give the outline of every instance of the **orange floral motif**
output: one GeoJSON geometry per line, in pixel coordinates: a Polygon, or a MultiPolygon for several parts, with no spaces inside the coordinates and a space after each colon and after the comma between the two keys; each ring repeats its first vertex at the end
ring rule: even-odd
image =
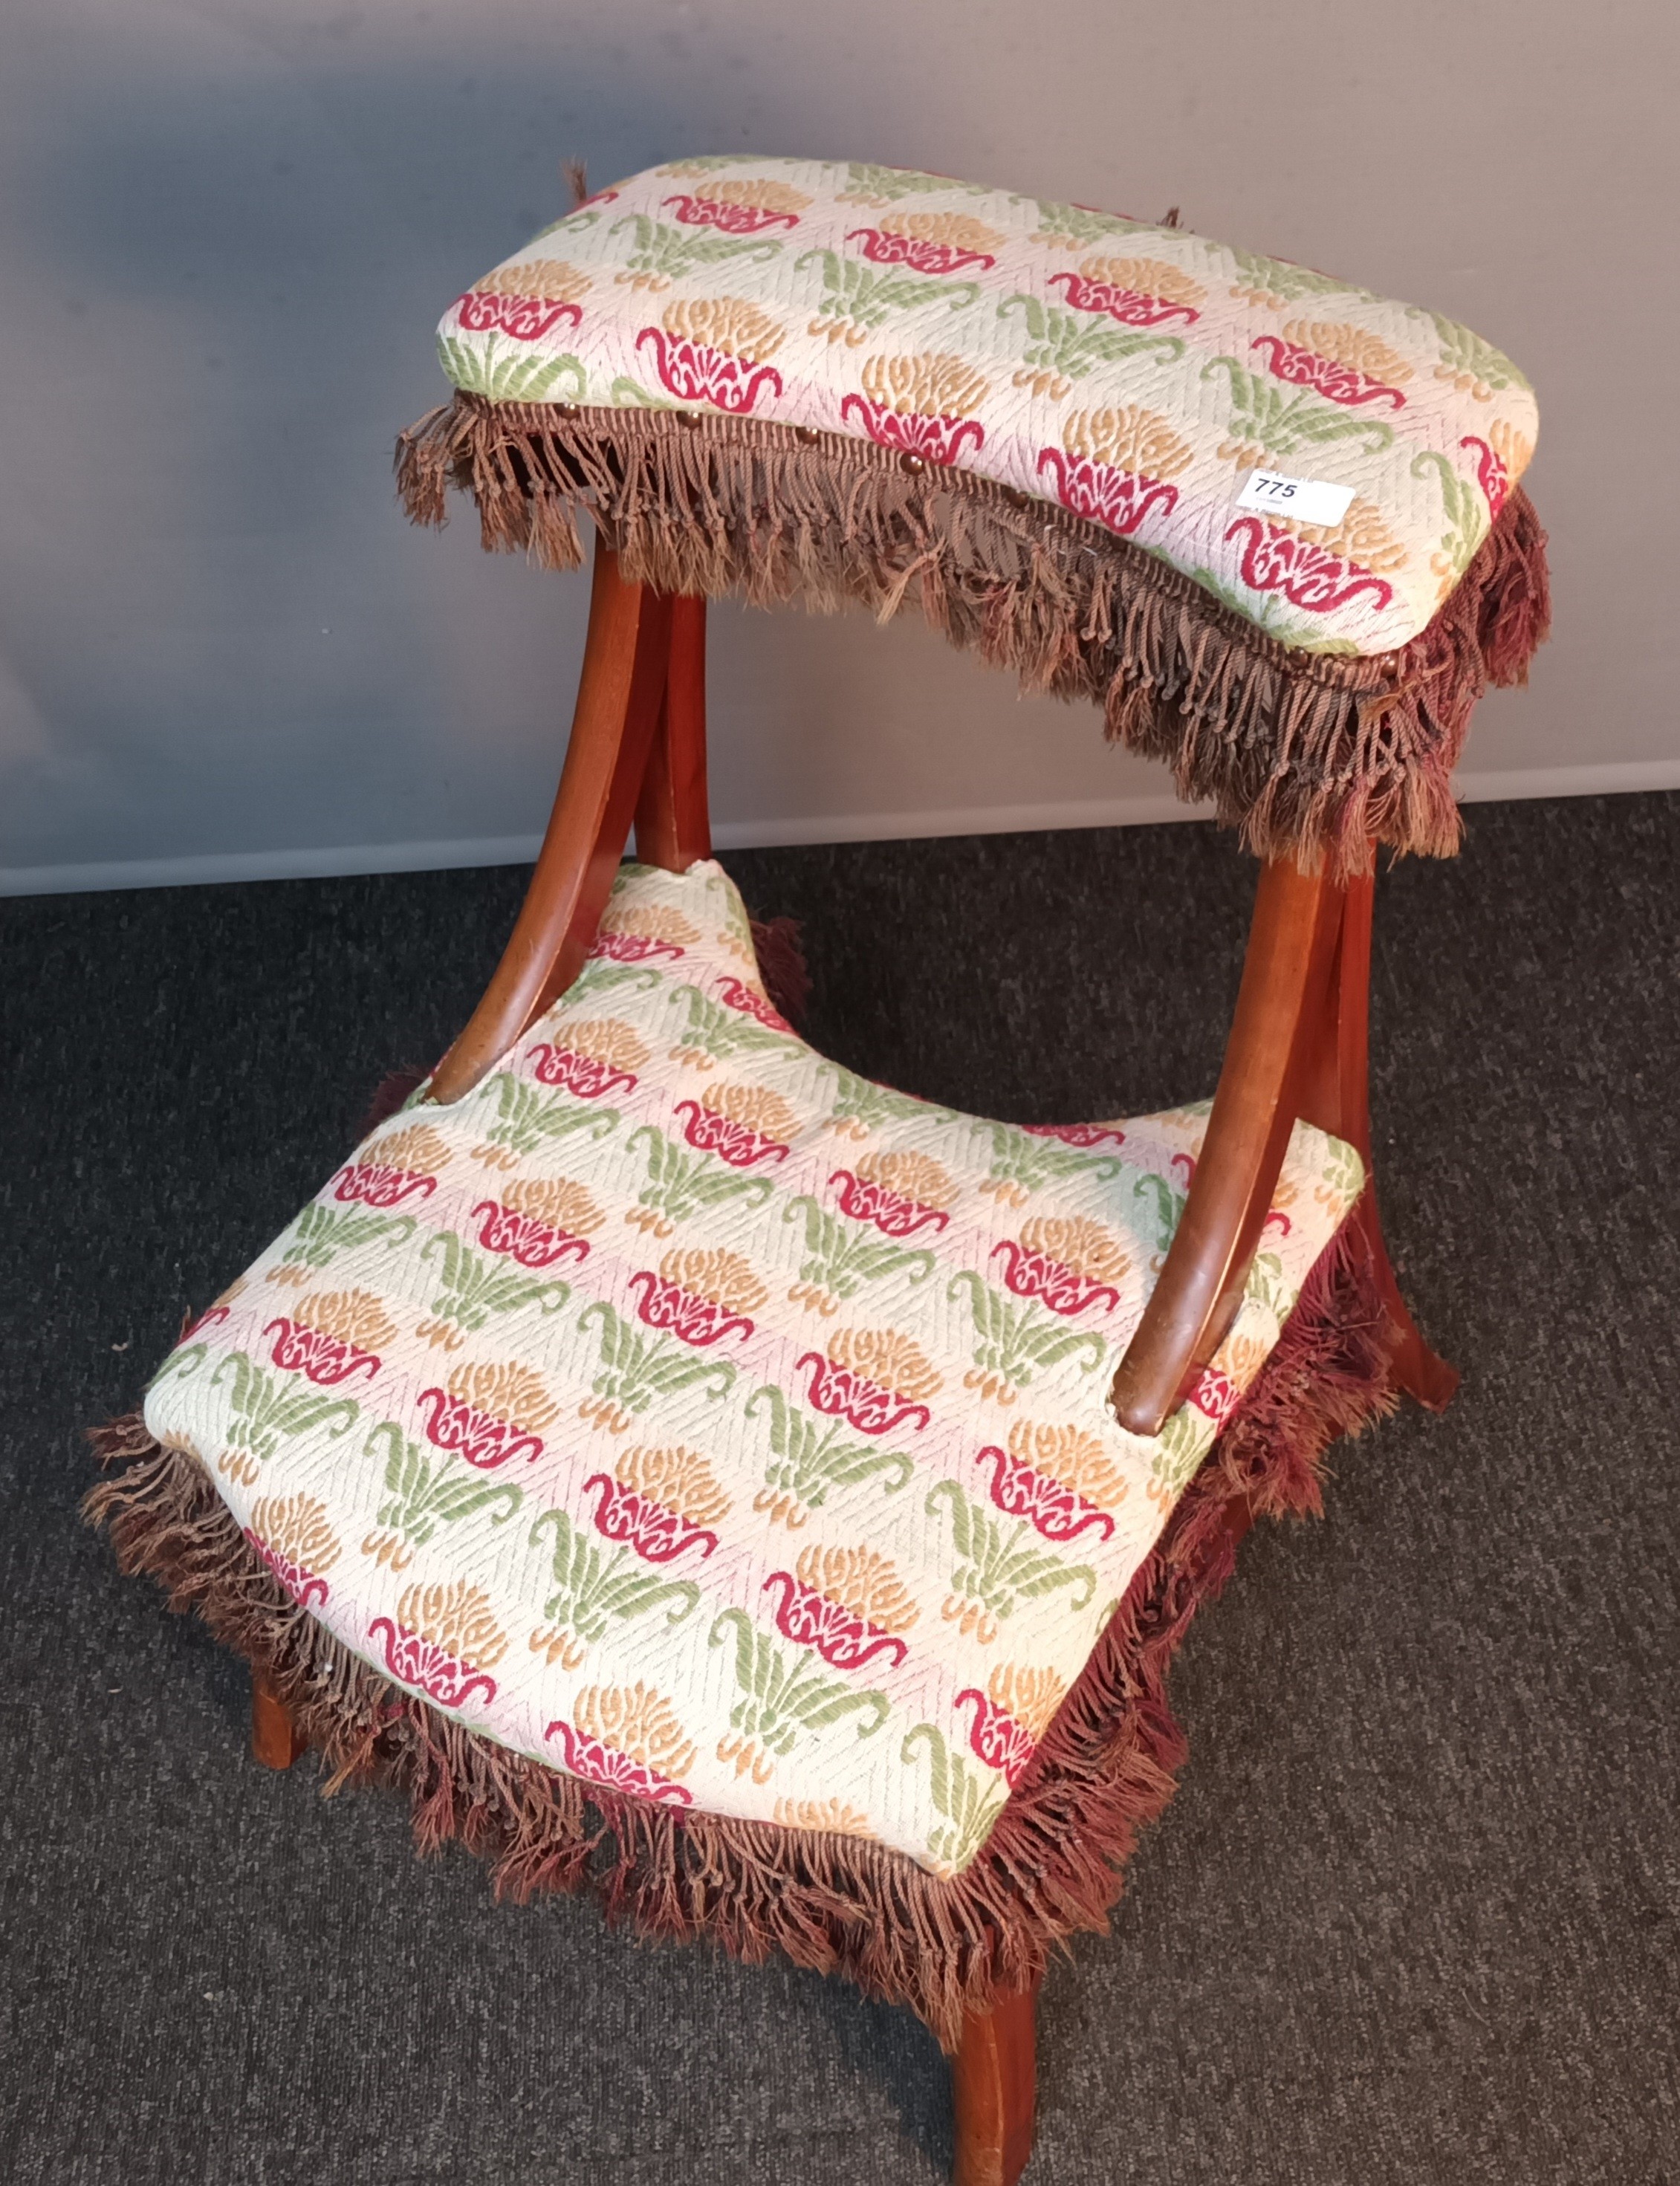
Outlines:
{"type": "Polygon", "coordinates": [[[949,1173],[936,1158],[913,1151],[867,1153],[858,1160],[856,1174],[863,1180],[922,1207],[949,1211],[958,1197],[958,1188],[949,1173]]]}
{"type": "Polygon", "coordinates": [[[379,1354],[398,1333],[380,1298],[362,1290],[308,1294],[296,1303],[291,1316],[269,1322],[263,1334],[275,1337],[272,1354],[274,1364],[288,1371],[300,1371],[312,1382],[326,1385],[339,1382],[361,1371],[376,1376],[382,1363],[379,1354]]]}
{"type": "Polygon", "coordinates": [[[1023,1419],[1012,1422],[1006,1439],[1011,1454],[1079,1497],[1106,1509],[1115,1509],[1127,1498],[1130,1485],[1100,1438],[1073,1425],[1059,1425],[1023,1419]]]}
{"type": "Polygon", "coordinates": [[[444,1707],[460,1707],[477,1696],[487,1702],[494,1700],[497,1684],[489,1673],[507,1651],[507,1641],[481,1590],[462,1579],[452,1583],[412,1583],[400,1597],[395,1622],[387,1616],[372,1619],[367,1636],[382,1640],[387,1669],[405,1684],[417,1686],[444,1707]]]}
{"type": "Polygon", "coordinates": [[[777,1798],[772,1809],[772,1820],[780,1827],[815,1831],[826,1831],[861,1839],[872,1839],[875,1834],[865,1814],[838,1797],[822,1800],[777,1798]]]}
{"type": "Polygon", "coordinates": [[[786,329],[758,305],[738,297],[681,299],[666,307],[659,328],[646,328],[636,336],[636,348],[652,348],[660,380],[681,403],[706,403],[729,414],[748,414],[765,388],[780,395],[783,389],[781,377],[766,362],[781,348],[786,329]]]}
{"type": "Polygon", "coordinates": [[[1042,449],[1038,463],[1039,473],[1051,472],[1058,500],[1078,514],[1096,520],[1123,536],[1133,535],[1151,513],[1168,514],[1177,503],[1179,489],[1173,482],[1191,465],[1195,451],[1163,416],[1139,405],[1074,412],[1063,424],[1061,448],[1042,449]]]}
{"type": "Polygon", "coordinates": [[[1061,289],[1067,303],[1075,310],[1103,315],[1128,327],[1151,328],[1174,321],[1194,322],[1207,294],[1203,287],[1176,266],[1148,258],[1111,257],[1098,255],[1084,259],[1078,272],[1051,275],[1050,285],[1061,289]]]}
{"type": "Polygon", "coordinates": [[[516,1457],[534,1460],[543,1450],[542,1432],[554,1421],[559,1410],[539,1374],[522,1364],[472,1363],[457,1368],[449,1377],[447,1388],[432,1387],[421,1392],[417,1402],[426,1416],[426,1436],[436,1447],[456,1453],[480,1470],[492,1470],[516,1457]]]}
{"type": "Polygon", "coordinates": [[[341,1543],[331,1527],[324,1505],[311,1496],[261,1497],[254,1507],[245,1538],[295,1600],[306,1608],[327,1599],[329,1590],[324,1576],[340,1558],[341,1543]]]}
{"type": "Polygon", "coordinates": [[[669,1700],[654,1688],[638,1679],[632,1686],[589,1686],[577,1694],[574,1722],[560,1721],[549,1724],[546,1735],[562,1740],[567,1769],[585,1780],[668,1804],[687,1805],[692,1796],[679,1780],[692,1766],[696,1752],[669,1700]]]}
{"type": "Polygon", "coordinates": [[[613,1461],[613,1474],[620,1485],[676,1514],[692,1528],[713,1528],[726,1516],[732,1505],[705,1457],[686,1447],[650,1448],[638,1446],[622,1454],[613,1461]]]}
{"type": "Polygon", "coordinates": [[[534,341],[553,332],[563,323],[577,324],[581,319],[581,300],[593,286],[591,277],[572,265],[551,259],[538,259],[502,265],[479,280],[459,299],[456,307],[461,329],[470,334],[501,333],[519,341],[534,341]]]}
{"type": "Polygon", "coordinates": [[[510,1185],[504,1194],[504,1204],[557,1231],[587,1236],[598,1230],[606,1219],[601,1208],[583,1185],[563,1178],[518,1180],[510,1185]]]}
{"type": "Polygon", "coordinates": [[[988,378],[966,359],[944,353],[919,353],[910,356],[876,355],[863,366],[863,395],[848,395],[841,405],[842,420],[857,423],[870,439],[922,460],[949,465],[981,445],[985,434],[974,416],[990,390],[988,378]]]}
{"type": "Polygon", "coordinates": [[[994,1669],[988,1679],[987,1690],[994,1703],[1026,1729],[1035,1740],[1042,1737],[1067,1694],[1067,1684],[1054,1669],[1002,1663],[994,1669]]]}
{"type": "Polygon", "coordinates": [[[430,1197],[437,1178],[452,1158],[451,1149],[438,1132],[427,1124],[400,1124],[367,1142],[335,1179],[334,1197],[341,1202],[356,1201],[381,1209],[394,1207],[412,1198],[430,1197]]]}
{"type": "Polygon", "coordinates": [[[891,1559],[867,1547],[823,1548],[813,1544],[802,1551],[794,1567],[802,1584],[883,1631],[897,1634],[909,1630],[919,1618],[919,1608],[900,1580],[891,1559]]]}

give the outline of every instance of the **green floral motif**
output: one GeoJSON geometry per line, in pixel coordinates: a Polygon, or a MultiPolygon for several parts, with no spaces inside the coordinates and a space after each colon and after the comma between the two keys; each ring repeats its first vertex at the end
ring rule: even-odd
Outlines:
{"type": "Polygon", "coordinates": [[[599,1330],[601,1370],[591,1383],[592,1396],[580,1408],[581,1415],[618,1433],[652,1404],[696,1383],[714,1401],[731,1389],[739,1370],[731,1361],[709,1358],[669,1335],[645,1333],[621,1317],[605,1300],[596,1300],[585,1308],[576,1324],[580,1335],[595,1325],[599,1330]]]}
{"type": "Polygon", "coordinates": [[[923,1281],[936,1264],[932,1251],[897,1246],[865,1224],[847,1220],[829,1212],[812,1195],[802,1195],[787,1204],[781,1219],[786,1223],[804,1215],[806,1258],[800,1263],[798,1284],[789,1295],[830,1315],[864,1286],[908,1270],[910,1282],[923,1281]]]}
{"type": "Polygon", "coordinates": [[[1229,376],[1233,406],[1226,429],[1229,440],[1220,453],[1254,451],[1275,457],[1291,455],[1303,446],[1316,446],[1338,439],[1358,439],[1364,453],[1375,453],[1392,443],[1393,428],[1383,420],[1346,411],[1307,390],[1293,390],[1269,377],[1248,372],[1235,356],[1211,358],[1200,374],[1204,382],[1222,371],[1229,376]]]}
{"type": "Polygon", "coordinates": [[[975,1331],[974,1370],[965,1378],[968,1386],[978,1388],[983,1396],[1011,1404],[1018,1390],[1030,1385],[1037,1372],[1080,1354],[1080,1370],[1089,1373],[1102,1363],[1107,1347],[1097,1331],[1071,1327],[1066,1319],[1049,1314],[1033,1300],[1013,1300],[984,1282],[977,1272],[966,1269],[952,1278],[946,1293],[952,1299],[966,1292],[975,1331]]]}
{"type": "Polygon", "coordinates": [[[580,208],[540,229],[536,239],[563,233],[581,234],[597,223],[602,216],[599,210],[580,208]]]}
{"type": "Polygon", "coordinates": [[[619,374],[612,382],[608,399],[613,406],[673,411],[682,409],[685,406],[669,398],[652,393],[630,374],[619,374]]]}
{"type": "Polygon", "coordinates": [[[627,1144],[630,1152],[647,1146],[647,1184],[638,1196],[638,1210],[627,1218],[637,1227],[663,1237],[669,1235],[675,1225],[689,1219],[698,1212],[737,1198],[756,1209],[772,1196],[775,1188],[769,1178],[741,1175],[709,1153],[678,1146],[652,1124],[643,1124],[631,1136],[627,1144]]]}
{"type": "Polygon", "coordinates": [[[1276,299],[1280,302],[1292,302],[1310,296],[1337,294],[1364,301],[1377,300],[1371,292],[1313,270],[1254,253],[1234,249],[1231,254],[1238,276],[1237,292],[1276,299]]]}
{"type": "Polygon", "coordinates": [[[928,1839],[929,1850],[941,1871],[951,1873],[964,1868],[983,1845],[1008,1796],[1008,1786],[988,1770],[974,1766],[965,1755],[951,1753],[937,1726],[921,1723],[907,1734],[901,1748],[901,1761],[909,1767],[919,1746],[927,1746],[931,1766],[930,1791],[934,1808],[944,1819],[944,1825],[932,1829],[928,1839]]]}
{"type": "Polygon", "coordinates": [[[625,269],[645,285],[663,288],[693,272],[696,267],[745,257],[749,261],[764,261],[779,255],[784,245],[781,238],[732,238],[708,228],[685,228],[659,221],[647,214],[630,214],[614,224],[608,233],[617,237],[626,227],[634,230],[634,247],[624,260],[625,269]]]}
{"type": "Polygon", "coordinates": [[[973,281],[946,281],[907,271],[884,268],[826,249],[806,251],[795,263],[796,272],[816,263],[822,268],[824,288],[809,330],[855,347],[865,334],[880,328],[888,318],[944,300],[951,311],[962,311],[979,299],[980,285],[973,281]]]}
{"type": "Polygon", "coordinates": [[[1067,202],[1033,199],[1044,234],[1083,247],[1129,236],[1153,225],[1080,206],[1067,202]]]}
{"type": "Polygon", "coordinates": [[[445,375],[459,388],[498,401],[538,401],[554,399],[582,401],[587,391],[587,373],[580,360],[571,353],[552,358],[524,345],[505,349],[498,334],[491,332],[479,345],[451,334],[440,337],[439,354],[445,375]]]}
{"type": "Polygon", "coordinates": [[[892,1475],[882,1483],[884,1493],[895,1493],[909,1483],[915,1470],[912,1460],[903,1453],[844,1439],[837,1422],[821,1426],[804,1411],[790,1405],[780,1387],[767,1384],[755,1391],[744,1407],[744,1416],[752,1419],[769,1405],[773,1457],[764,1466],[764,1487],[754,1499],[754,1507],[796,1530],[804,1525],[809,1512],[822,1508],[832,1488],[848,1487],[882,1472],[892,1475]]]}
{"type": "Polygon", "coordinates": [[[855,1726],[860,1739],[871,1735],[883,1726],[891,1711],[885,1694],[855,1690],[838,1679],[819,1674],[806,1651],[783,1651],[740,1609],[731,1607],[718,1616],[708,1634],[708,1646],[716,1647],[734,1633],[736,1685],[743,1696],[731,1711],[730,1722],[735,1735],[720,1740],[717,1756],[761,1785],[773,1774],[774,1759],[790,1753],[801,1734],[811,1735],[860,1710],[866,1717],[855,1726]]]}
{"type": "Polygon", "coordinates": [[[1281,1257],[1274,1252],[1258,1252],[1254,1257],[1245,1286],[1244,1298],[1263,1307],[1280,1326],[1292,1308],[1292,1294],[1285,1281],[1281,1257]]]}
{"type": "Polygon", "coordinates": [[[842,194],[842,202],[854,202],[879,208],[913,195],[947,193],[972,196],[989,195],[985,185],[959,182],[951,178],[919,171],[902,170],[867,162],[847,162],[848,188],[842,194]]]}
{"type": "Polygon", "coordinates": [[[972,1631],[984,1645],[995,1639],[1000,1622],[1012,1615],[1020,1600],[1039,1597],[1069,1584],[1082,1589],[1070,1606],[1083,1611],[1094,1597],[1097,1577],[1089,1565],[1068,1565],[1044,1548],[1026,1519],[1006,1527],[999,1517],[966,1496],[957,1483],[948,1479],[935,1483],[924,1506],[931,1516],[943,1503],[949,1508],[955,1552],[960,1560],[954,1570],[943,1612],[948,1621],[956,1622],[966,1636],[972,1631]]]}
{"type": "Polygon", "coordinates": [[[1133,1185],[1134,1218],[1140,1234],[1156,1253],[1163,1253],[1168,1248],[1182,1214],[1186,1195],[1174,1189],[1166,1178],[1148,1171],[1137,1174],[1133,1185]]]}
{"type": "Polygon", "coordinates": [[[1436,313],[1420,314],[1412,308],[1408,317],[1426,316],[1435,328],[1440,345],[1441,362],[1436,376],[1453,379],[1477,400],[1487,401],[1492,394],[1515,388],[1531,392],[1531,382],[1504,354],[1468,328],[1436,313]]]}
{"type": "Polygon", "coordinates": [[[146,1386],[148,1393],[171,1380],[185,1380],[192,1377],[202,1365],[208,1354],[209,1345],[202,1341],[174,1350],[168,1354],[146,1386]]]}
{"type": "Polygon", "coordinates": [[[605,956],[589,959],[563,995],[563,1010],[569,1013],[585,1002],[592,1002],[608,993],[623,988],[633,992],[643,992],[661,984],[659,972],[649,967],[620,963],[605,956]]]}
{"type": "Polygon", "coordinates": [[[1014,1125],[986,1119],[975,1119],[971,1128],[991,1136],[993,1157],[987,1182],[981,1187],[1006,1203],[1018,1207],[1049,1184],[1087,1173],[1105,1182],[1119,1175],[1125,1165],[1120,1156],[1082,1152],[1050,1136],[1028,1133],[1014,1125]]]}
{"type": "Polygon", "coordinates": [[[665,1621],[672,1626],[682,1623],[697,1605],[702,1589],[692,1580],[664,1578],[621,1545],[606,1557],[599,1543],[557,1508],[540,1515],[529,1531],[530,1545],[538,1546],[546,1530],[553,1531],[552,1574],[555,1589],[542,1609],[548,1628],[531,1634],[530,1649],[575,1669],[587,1649],[604,1635],[612,1620],[628,1622],[667,1603],[673,1604],[665,1621]]]}
{"type": "Polygon", "coordinates": [[[484,1146],[473,1151],[497,1168],[512,1169],[519,1157],[529,1155],[543,1144],[583,1132],[593,1141],[610,1134],[620,1121],[619,1113],[592,1103],[571,1102],[561,1096],[544,1096],[535,1085],[504,1072],[491,1079],[484,1090],[495,1095],[498,1119],[488,1129],[484,1146]]]}
{"type": "Polygon", "coordinates": [[[1176,1496],[1188,1483],[1205,1455],[1207,1430],[1201,1415],[1186,1404],[1168,1418],[1159,1434],[1151,1465],[1151,1479],[1166,1496],[1176,1496]]]}
{"type": "Polygon", "coordinates": [[[407,1564],[414,1550],[425,1546],[440,1526],[450,1526],[488,1508],[494,1525],[504,1523],[518,1511],[524,1492],[513,1483],[492,1481],[451,1460],[448,1457],[427,1452],[394,1421],[382,1421],[372,1429],[364,1447],[368,1458],[384,1457],[384,1499],[377,1512],[376,1531],[362,1543],[364,1551],[396,1571],[407,1564]]]}
{"type": "Polygon", "coordinates": [[[441,1252],[443,1264],[442,1287],[429,1308],[434,1319],[420,1323],[416,1332],[424,1340],[459,1349],[466,1332],[475,1332],[485,1327],[493,1315],[504,1315],[535,1303],[545,1316],[562,1309],[571,1295],[569,1284],[533,1276],[502,1256],[491,1256],[473,1250],[453,1230],[435,1231],[420,1253],[421,1261],[428,1261],[441,1252]]]}
{"type": "Polygon", "coordinates": [[[332,1398],[304,1380],[267,1372],[239,1350],[225,1358],[211,1376],[211,1387],[221,1387],[231,1376],[231,1417],[228,1427],[228,1449],[221,1467],[249,1481],[255,1478],[255,1466],[272,1460],[283,1441],[324,1427],[333,1439],[348,1431],[360,1415],[357,1404],[347,1397],[332,1398]],[[236,1462],[241,1455],[251,1462],[246,1468],[236,1462]]]}
{"type": "Polygon", "coordinates": [[[919,1120],[942,1123],[955,1120],[955,1112],[862,1078],[839,1064],[825,1062],[819,1066],[819,1075],[832,1075],[835,1082],[835,1098],[826,1124],[842,1135],[862,1140],[899,1123],[914,1123],[919,1120]]]}
{"type": "Polygon", "coordinates": [[[271,1280],[288,1280],[282,1271],[325,1269],[341,1252],[350,1251],[383,1237],[388,1250],[405,1242],[417,1225],[412,1214],[387,1215],[356,1207],[338,1208],[311,1202],[297,1218],[281,1260],[270,1273],[271,1280]]]}
{"type": "Polygon", "coordinates": [[[1415,455],[1410,466],[1412,476],[1423,479],[1433,469],[1439,478],[1448,530],[1441,537],[1438,551],[1431,558],[1431,570],[1450,586],[1460,578],[1487,532],[1489,521],[1485,500],[1475,484],[1459,475],[1443,455],[1430,449],[1415,455]]]}
{"type": "Polygon", "coordinates": [[[674,989],[670,1000],[682,999],[686,1004],[686,1019],[671,1053],[674,1059],[703,1067],[708,1060],[724,1062],[742,1055],[792,1051],[797,1045],[787,1034],[765,1025],[747,1012],[729,1008],[708,997],[697,986],[686,984],[674,989]]]}
{"type": "Polygon", "coordinates": [[[1020,353],[1022,369],[1016,374],[1016,384],[1033,384],[1034,390],[1060,399],[1074,382],[1086,378],[1097,364],[1114,362],[1143,351],[1154,351],[1158,362],[1172,362],[1183,355],[1186,345],[1181,337],[1140,330],[1128,330],[1091,313],[1075,312],[1022,292],[1009,297],[998,305],[998,318],[1010,322],[1019,309],[1028,341],[1020,353]]]}

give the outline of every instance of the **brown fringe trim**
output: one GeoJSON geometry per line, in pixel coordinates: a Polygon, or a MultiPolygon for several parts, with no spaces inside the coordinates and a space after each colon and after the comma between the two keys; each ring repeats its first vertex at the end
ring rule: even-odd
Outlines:
{"type": "Polygon", "coordinates": [[[1178,1506],[1161,1543],[1140,1568],[980,1852],[957,1877],[941,1881],[899,1853],[865,1841],[660,1807],[583,1784],[471,1732],[374,1673],[289,1598],[249,1547],[198,1460],[153,1442],[137,1414],[91,1432],[104,1463],[127,1468],[87,1494],[83,1515],[109,1532],[122,1569],[154,1575],[176,1611],[196,1609],[214,1634],[257,1667],[328,1761],[329,1794],[349,1782],[385,1780],[407,1788],[422,1853],[456,1838],[489,1863],[498,1895],[594,1889],[608,1913],[655,1938],[708,1937],[748,1962],[779,1949],[799,1966],[846,1973],[869,1993],[915,2008],[948,2049],[955,2048],[966,2010],[980,2011],[1042,1973],[1051,1949],[1078,1930],[1102,1930],[1137,1830],[1165,1807],[1187,1746],[1166,1701],[1167,1666],[1200,1603],[1218,1592],[1233,1569],[1235,1544],[1251,1516],[1318,1511],[1319,1459],[1330,1441],[1393,1408],[1386,1365],[1393,1341],[1357,1214],[1319,1259],[1269,1362],[1178,1506]]]}
{"type": "Polygon", "coordinates": [[[1188,578],[1093,522],[959,468],[906,468],[899,452],[850,436],[721,415],[491,401],[462,391],[399,439],[399,491],[413,521],[441,525],[451,484],[474,495],[487,549],[524,549],[541,565],[569,569],[583,559],[578,513],[586,510],[630,575],[665,590],[771,604],[797,597],[822,612],[857,603],[888,619],[916,592],[927,619],[955,643],[1017,674],[1022,687],[1101,703],[1110,738],[1172,765],[1180,796],[1209,803],[1258,855],[1329,861],[1339,877],[1367,868],[1373,839],[1402,851],[1452,855],[1462,826],[1450,782],[1474,706],[1487,683],[1519,683],[1550,621],[1544,534],[1524,492],[1515,490],[1460,581],[1427,628],[1406,647],[1379,656],[1313,654],[1282,645],[1188,578]]]}

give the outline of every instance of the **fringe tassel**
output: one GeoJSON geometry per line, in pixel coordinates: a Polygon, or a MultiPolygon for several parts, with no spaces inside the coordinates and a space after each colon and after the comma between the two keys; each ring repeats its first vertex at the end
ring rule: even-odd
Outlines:
{"type": "Polygon", "coordinates": [[[586,512],[630,575],[671,591],[742,597],[763,607],[796,597],[819,612],[861,603],[887,620],[915,596],[927,619],[955,643],[1016,673],[1023,688],[1100,703],[1111,739],[1171,764],[1180,795],[1208,802],[1259,855],[1329,862],[1339,877],[1368,869],[1373,838],[1399,851],[1452,855],[1461,832],[1451,780],[1475,703],[1487,682],[1520,682],[1550,620],[1543,533],[1524,493],[1515,491],[1455,590],[1425,630],[1407,647],[1381,656],[1317,655],[1285,647],[1157,558],[1089,522],[955,468],[906,471],[898,452],[842,435],[759,421],[678,412],[497,403],[461,391],[400,438],[396,466],[400,494],[416,523],[442,524],[451,485],[473,494],[484,546],[568,569],[584,558],[578,513],[586,512]]]}
{"type": "Polygon", "coordinates": [[[492,1744],[377,1674],[290,1598],[250,1549],[198,1460],[154,1443],[137,1414],[90,1434],[104,1465],[126,1467],[86,1496],[84,1516],[109,1533],[122,1569],[152,1573],[176,1611],[196,1610],[214,1634],[260,1668],[326,1761],[328,1790],[376,1780],[406,1787],[422,1853],[459,1840],[489,1864],[497,1894],[524,1901],[539,1891],[593,1889],[608,1913],[653,1939],[714,1941],[748,1962],[779,1950],[800,1966],[847,1974],[869,1993],[914,2008],[949,2051],[968,2011],[982,2012],[1042,1972],[1051,1951],[1077,1931],[1104,1929],[1135,1833],[1166,1806],[1187,1747],[1167,1703],[1167,1668],[1197,1607],[1224,1585],[1248,1516],[1317,1511],[1324,1449],[1394,1406],[1386,1365],[1393,1341],[1357,1213],[1321,1256],[1270,1359],[1179,1504],[1160,1544],[1140,1570],[980,1852],[958,1875],[941,1881],[900,1854],[864,1840],[660,1808],[580,1781],[492,1744]]]}

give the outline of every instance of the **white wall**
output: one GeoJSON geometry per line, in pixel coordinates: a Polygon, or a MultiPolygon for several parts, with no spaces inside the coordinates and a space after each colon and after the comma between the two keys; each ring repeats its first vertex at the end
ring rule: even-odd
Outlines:
{"type": "MultiPolygon", "coordinates": [[[[1680,784],[1667,541],[1674,534],[1675,128],[1680,18],[1667,0],[1276,0],[1262,8],[1229,0],[5,0],[0,28],[0,885],[21,889],[479,861],[528,855],[552,793],[587,589],[479,552],[469,519],[439,536],[409,530],[389,483],[393,433],[440,395],[430,328],[458,289],[565,205],[559,160],[582,153],[598,182],[680,153],[740,147],[913,164],[1157,217],[1173,202],[1204,233],[1335,270],[1466,320],[1520,359],[1537,383],[1544,422],[1531,486],[1554,535],[1558,631],[1528,692],[1490,698],[1471,740],[1466,791],[1481,795],[1680,784]]],[[[1168,816],[1165,772],[1105,748],[1093,712],[1030,702],[921,631],[718,611],[713,619],[714,806],[725,844],[1168,816]]]]}

